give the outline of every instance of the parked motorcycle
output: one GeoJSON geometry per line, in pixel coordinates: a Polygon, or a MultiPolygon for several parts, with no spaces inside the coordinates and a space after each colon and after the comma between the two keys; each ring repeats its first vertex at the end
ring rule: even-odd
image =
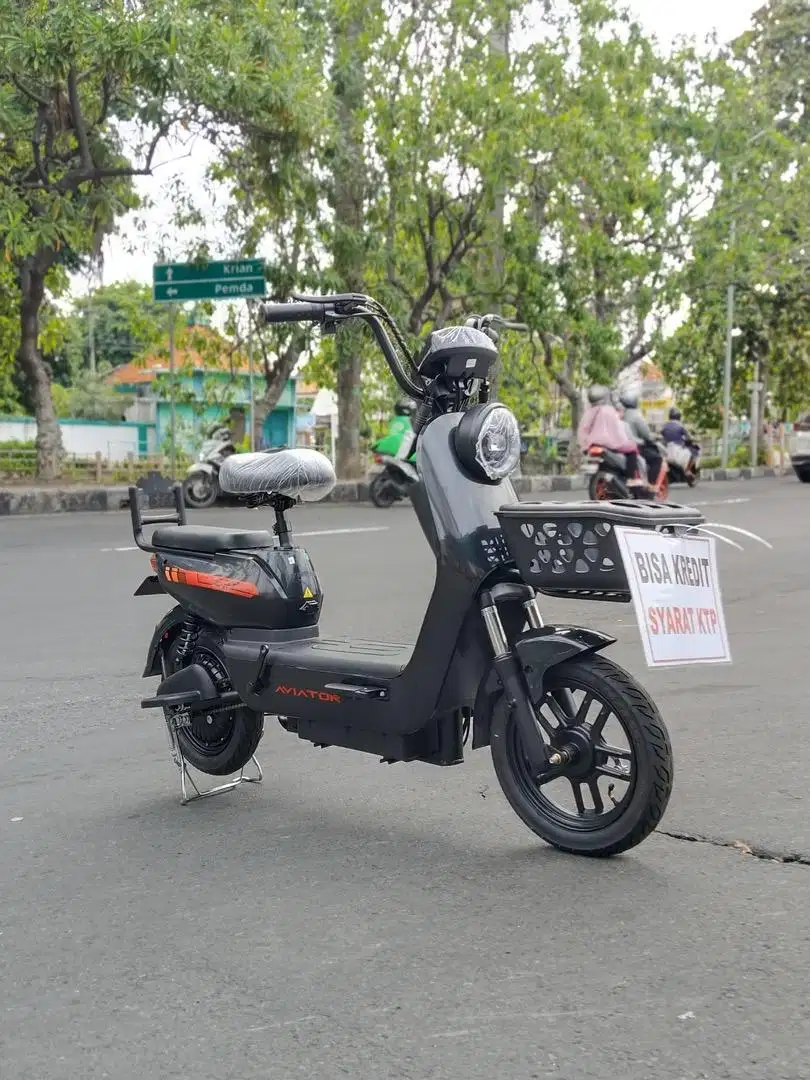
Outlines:
{"type": "Polygon", "coordinates": [[[669,467],[665,457],[662,462],[655,485],[649,485],[644,459],[638,454],[639,471],[637,478],[641,483],[629,484],[627,473],[627,460],[625,455],[599,446],[590,446],[582,467],[585,474],[589,476],[589,498],[600,501],[620,499],[651,500],[666,503],[669,496],[669,467]]]}
{"type": "Polygon", "coordinates": [[[419,480],[416,464],[416,435],[412,431],[403,437],[409,445],[402,448],[399,455],[375,453],[375,461],[382,467],[371,480],[369,487],[369,495],[374,505],[380,508],[388,508],[396,502],[408,497],[411,487],[419,480]],[[403,455],[403,449],[408,456],[403,455]],[[411,452],[407,453],[410,446],[411,452]]]}
{"type": "Polygon", "coordinates": [[[197,461],[190,466],[183,484],[183,494],[186,506],[199,509],[210,507],[215,503],[220,494],[219,475],[223,461],[230,455],[235,453],[235,447],[229,430],[223,427],[215,430],[211,438],[204,442],[198,456],[197,461]]]}
{"type": "Polygon", "coordinates": [[[416,361],[386,309],[369,296],[295,297],[295,302],[264,305],[266,323],[317,323],[328,332],[354,318],[368,323],[400,388],[420,403],[416,418],[418,479],[410,489],[415,512],[436,561],[436,582],[415,645],[319,638],[323,594],[309,555],[293,542],[286,514],[297,502],[323,499],[337,482],[328,458],[309,449],[231,455],[219,470],[222,489],[275,513],[274,531],[189,526],[178,485],[175,513],[144,514],[135,488],[130,490],[133,534],[138,547],[152,555],[153,571],[135,595],[168,593],[177,603],[156,625],[143,674],[161,681],[142,707],[163,709],[186,802],[188,765],[216,777],[240,771],[235,780],[198,795],[217,793],[249,779],[242,770],[253,760],[268,716],[276,716],[284,730],[319,747],[337,746],[373,754],[386,763],[420,761],[446,767],[463,762],[465,746],[490,748],[498,781],[514,812],[539,836],[562,851],[593,856],[613,855],[637,845],[658,825],[669,799],[673,777],[670,741],[655,704],[635,679],[603,654],[615,639],[597,630],[544,624],[537,595],[629,602],[629,590],[614,527],[635,526],[677,533],[704,521],[699,512],[683,507],[620,503],[520,503],[509,478],[519,459],[520,439],[516,418],[504,405],[488,401],[488,380],[497,356],[497,328],[517,328],[496,315],[473,316],[466,324],[433,331],[416,361]],[[147,540],[143,527],[157,526],[147,540]]]}
{"type": "Polygon", "coordinates": [[[690,487],[694,487],[699,482],[701,449],[699,444],[690,439],[683,446],[679,444],[667,444],[666,453],[670,483],[685,483],[690,487]]]}

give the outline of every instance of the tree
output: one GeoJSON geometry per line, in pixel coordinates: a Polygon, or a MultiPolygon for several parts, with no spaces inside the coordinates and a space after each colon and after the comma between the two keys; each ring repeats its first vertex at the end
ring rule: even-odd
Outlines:
{"type": "Polygon", "coordinates": [[[573,15],[561,18],[555,37],[540,42],[522,57],[523,77],[530,87],[525,108],[525,171],[514,193],[518,204],[509,224],[510,275],[520,315],[542,335],[545,367],[570,402],[573,427],[581,417],[582,385],[595,381],[611,384],[620,371],[649,355],[659,340],[663,321],[678,308],[682,295],[675,270],[688,253],[695,208],[695,189],[706,167],[701,147],[707,131],[709,95],[694,86],[703,77],[691,52],[665,57],[637,24],[606,3],[586,0],[573,4],[573,15]]]}
{"type": "Polygon", "coordinates": [[[94,370],[105,363],[111,369],[135,360],[159,342],[166,332],[166,306],[152,303],[151,288],[135,281],[125,281],[103,286],[77,299],[67,320],[65,354],[69,378],[74,378],[80,370],[94,370]]]}
{"type": "Polygon", "coordinates": [[[21,293],[19,363],[35,405],[39,474],[48,479],[60,470],[61,440],[50,394],[50,374],[38,346],[40,314],[50,274],[67,252],[76,265],[98,253],[101,237],[112,228],[117,217],[136,203],[131,183],[133,176],[152,172],[158,149],[171,131],[237,124],[248,116],[256,134],[278,143],[296,137],[305,100],[301,85],[308,75],[297,62],[298,40],[292,16],[271,0],[223,3],[216,19],[195,0],[110,1],[100,6],[91,0],[0,0],[0,130],[3,134],[0,171],[0,240],[15,270],[21,293]]]}
{"type": "MultiPolygon", "coordinates": [[[[775,0],[756,14],[753,27],[718,58],[716,72],[724,91],[717,112],[713,154],[716,164],[712,208],[695,231],[694,257],[683,276],[683,287],[690,304],[687,320],[667,344],[662,359],[672,382],[681,390],[697,422],[716,429],[721,422],[723,371],[727,326],[726,297],[729,283],[735,286],[734,333],[732,355],[732,413],[749,413],[748,384],[757,372],[780,412],[795,411],[809,399],[810,292],[806,284],[810,258],[810,182],[805,103],[810,66],[805,44],[810,40],[810,6],[791,0],[775,0]]],[[[760,421],[766,394],[760,395],[760,421]]]]}

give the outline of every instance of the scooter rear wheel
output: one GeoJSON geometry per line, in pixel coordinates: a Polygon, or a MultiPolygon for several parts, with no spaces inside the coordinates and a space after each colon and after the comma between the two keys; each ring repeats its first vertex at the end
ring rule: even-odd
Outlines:
{"type": "Polygon", "coordinates": [[[397,500],[397,493],[395,489],[385,476],[384,471],[377,474],[371,482],[369,489],[369,493],[372,503],[379,508],[390,508],[397,500]]]}
{"type": "MultiPolygon", "coordinates": [[[[207,713],[192,713],[191,726],[178,729],[177,738],[186,761],[200,772],[215,776],[227,776],[240,771],[252,758],[263,735],[264,716],[244,706],[207,713]]],[[[182,666],[176,660],[176,644],[169,649],[167,673],[172,672],[189,663],[198,663],[205,667],[216,683],[219,692],[230,690],[231,686],[221,660],[213,648],[206,647],[206,641],[200,640],[182,666]]]]}
{"type": "Polygon", "coordinates": [[[544,683],[545,696],[534,705],[557,730],[548,741],[553,748],[576,747],[577,751],[570,765],[549,769],[538,776],[526,757],[514,714],[502,698],[496,709],[491,732],[491,750],[496,774],[506,798],[521,820],[548,844],[568,853],[600,857],[617,854],[640,844],[659,824],[669,800],[673,782],[673,757],[667,730],[652,699],[628,673],[605,657],[592,655],[567,662],[550,671],[544,683]]]}

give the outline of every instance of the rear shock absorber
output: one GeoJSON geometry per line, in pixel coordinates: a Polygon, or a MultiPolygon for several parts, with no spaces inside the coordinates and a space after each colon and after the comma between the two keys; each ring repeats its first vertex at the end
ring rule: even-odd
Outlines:
{"type": "Polygon", "coordinates": [[[189,613],[186,613],[178,638],[177,649],[175,655],[175,662],[180,668],[192,652],[199,633],[199,625],[195,616],[189,613]]]}

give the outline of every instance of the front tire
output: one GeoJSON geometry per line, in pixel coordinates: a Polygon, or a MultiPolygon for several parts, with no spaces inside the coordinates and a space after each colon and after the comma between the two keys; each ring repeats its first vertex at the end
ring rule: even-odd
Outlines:
{"type": "Polygon", "coordinates": [[[533,777],[513,713],[502,698],[496,708],[491,733],[491,750],[495,771],[506,798],[521,820],[544,841],[564,852],[594,857],[614,856],[639,844],[657,827],[667,807],[673,784],[673,757],[667,730],[652,699],[628,673],[604,656],[590,655],[565,662],[550,671],[544,683],[545,696],[534,707],[558,728],[548,741],[556,748],[575,744],[582,750],[571,764],[533,777]],[[567,805],[556,802],[568,793],[567,805]]]}
{"type": "MultiPolygon", "coordinates": [[[[262,737],[264,722],[264,715],[243,706],[218,712],[192,714],[191,726],[177,731],[177,738],[184,757],[188,763],[200,772],[214,776],[227,776],[240,771],[252,758],[262,737]]],[[[169,649],[166,664],[166,674],[172,673],[191,663],[198,663],[205,667],[213,679],[220,694],[232,688],[223,663],[216,651],[214,644],[201,637],[181,664],[177,658],[177,638],[169,649]]]]}

